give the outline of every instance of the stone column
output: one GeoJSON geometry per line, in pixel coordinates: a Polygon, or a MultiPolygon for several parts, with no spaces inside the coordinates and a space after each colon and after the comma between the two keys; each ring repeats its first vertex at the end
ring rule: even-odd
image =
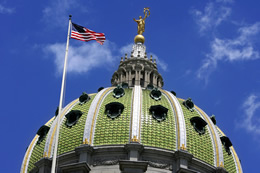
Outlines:
{"type": "Polygon", "coordinates": [[[87,144],[84,144],[76,148],[75,149],[76,154],[79,155],[79,162],[83,162],[90,163],[91,158],[91,154],[93,151],[93,147],[87,144]]]}
{"type": "Polygon", "coordinates": [[[135,85],[139,85],[138,82],[138,71],[136,69],[135,74],[135,85]]]}
{"type": "Polygon", "coordinates": [[[48,158],[42,158],[42,159],[35,163],[36,168],[37,166],[38,172],[39,173],[47,173],[51,172],[51,170],[52,160],[51,160],[48,158]]]}
{"type": "Polygon", "coordinates": [[[157,86],[156,75],[154,72],[153,79],[153,85],[156,86],[157,86]]]}
{"type": "Polygon", "coordinates": [[[193,171],[189,169],[189,163],[192,161],[193,155],[186,151],[182,150],[179,150],[174,153],[174,159],[175,161],[173,165],[173,172],[183,172],[187,173],[191,172],[192,173],[193,171]]]}
{"type": "Polygon", "coordinates": [[[118,83],[122,83],[122,73],[120,71],[120,82],[118,83]]]}
{"type": "Polygon", "coordinates": [[[129,79],[128,74],[130,72],[126,71],[126,76],[125,83],[129,83],[128,82],[129,79]]]}
{"type": "Polygon", "coordinates": [[[125,149],[127,150],[128,154],[128,159],[130,160],[123,160],[119,161],[120,171],[121,169],[122,173],[142,173],[146,172],[148,164],[148,162],[146,161],[137,161],[140,160],[140,155],[144,148],[143,145],[137,142],[133,142],[125,145],[125,149]]]}

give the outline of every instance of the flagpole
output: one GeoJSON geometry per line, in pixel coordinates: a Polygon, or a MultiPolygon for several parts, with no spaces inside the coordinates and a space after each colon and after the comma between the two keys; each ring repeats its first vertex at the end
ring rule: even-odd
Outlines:
{"type": "Polygon", "coordinates": [[[58,118],[57,123],[57,128],[55,136],[54,151],[53,155],[52,164],[51,173],[55,173],[56,168],[56,164],[58,144],[59,133],[60,125],[60,121],[62,109],[63,100],[64,92],[64,87],[66,78],[66,74],[67,62],[68,56],[69,40],[70,36],[71,18],[73,16],[69,15],[69,21],[68,32],[67,39],[66,50],[64,64],[63,75],[61,89],[60,97],[59,108],[58,118]]]}

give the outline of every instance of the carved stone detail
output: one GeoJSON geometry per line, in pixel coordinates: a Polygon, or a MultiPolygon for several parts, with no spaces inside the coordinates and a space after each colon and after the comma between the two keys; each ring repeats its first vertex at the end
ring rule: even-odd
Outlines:
{"type": "Polygon", "coordinates": [[[163,162],[161,161],[155,160],[157,161],[146,160],[144,161],[148,161],[148,165],[151,167],[163,169],[167,169],[172,170],[172,164],[163,162]]]}
{"type": "Polygon", "coordinates": [[[109,158],[111,159],[105,158],[107,159],[101,158],[96,158],[95,160],[94,158],[93,165],[93,166],[108,165],[117,165],[119,162],[120,158],[109,158]]]}

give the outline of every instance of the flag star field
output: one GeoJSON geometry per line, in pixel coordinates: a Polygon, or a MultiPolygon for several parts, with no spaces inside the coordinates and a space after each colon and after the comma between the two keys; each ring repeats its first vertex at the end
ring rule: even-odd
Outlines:
{"type": "Polygon", "coordinates": [[[89,94],[97,92],[98,88],[111,86],[111,78],[126,52],[129,57],[137,31],[137,25],[134,19],[144,16],[143,9],[149,6],[151,14],[146,20],[144,36],[146,49],[148,56],[152,55],[156,60],[159,71],[164,79],[164,90],[175,91],[178,97],[183,99],[192,98],[193,102],[201,108],[209,115],[215,115],[218,125],[230,139],[241,161],[242,167],[245,173],[259,172],[260,136],[260,0],[191,0],[175,1],[167,0],[161,1],[127,0],[123,1],[115,0],[106,1],[80,0],[71,1],[67,0],[25,1],[10,1],[2,0],[0,4],[1,25],[0,30],[0,77],[1,81],[0,90],[0,111],[1,163],[0,172],[11,173],[19,172],[26,149],[41,126],[54,116],[59,100],[69,20],[70,14],[72,22],[96,32],[105,34],[105,41],[102,46],[95,40],[87,42],[70,39],[65,97],[64,104],[67,104],[81,95],[84,91],[89,94]]]}

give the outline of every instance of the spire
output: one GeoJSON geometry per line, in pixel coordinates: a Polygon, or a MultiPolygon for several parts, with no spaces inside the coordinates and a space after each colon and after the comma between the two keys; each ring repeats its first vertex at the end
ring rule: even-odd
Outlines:
{"type": "Polygon", "coordinates": [[[142,35],[145,29],[145,19],[150,16],[150,12],[149,8],[144,8],[144,15],[143,19],[140,15],[139,20],[134,19],[135,23],[136,21],[138,25],[138,35],[136,35],[134,40],[134,44],[132,48],[131,54],[132,55],[128,58],[126,53],[125,58],[121,58],[120,64],[118,69],[113,75],[111,81],[112,86],[116,86],[120,84],[127,83],[129,87],[132,87],[136,85],[140,85],[142,87],[147,87],[147,85],[153,85],[154,87],[161,88],[163,85],[163,80],[162,76],[158,73],[158,71],[155,59],[152,58],[152,54],[150,59],[147,58],[146,47],[144,44],[145,39],[143,35],[142,35]]]}

